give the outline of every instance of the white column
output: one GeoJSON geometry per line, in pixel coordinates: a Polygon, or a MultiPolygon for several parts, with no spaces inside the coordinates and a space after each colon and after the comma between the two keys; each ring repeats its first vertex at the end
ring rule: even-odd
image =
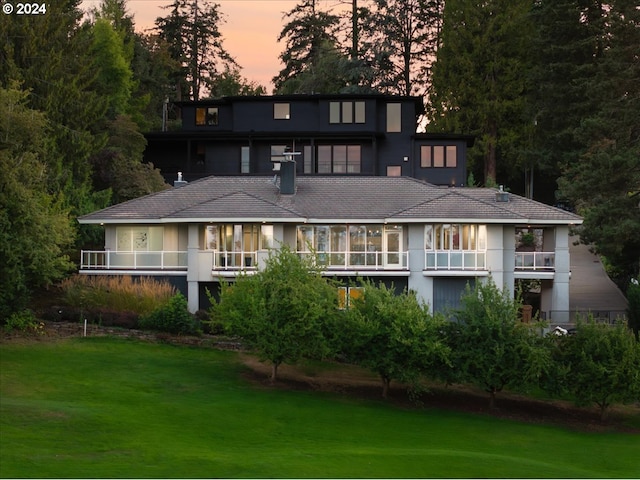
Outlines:
{"type": "Polygon", "coordinates": [[[487,225],[487,267],[495,284],[499,289],[503,288],[505,280],[504,273],[505,268],[504,261],[504,244],[503,225],[491,225],[487,225]]]}
{"type": "MultiPolygon", "coordinates": [[[[515,226],[503,226],[503,268],[504,272],[503,277],[503,283],[509,290],[513,298],[515,289],[515,277],[514,273],[515,269],[515,251],[516,245],[515,230],[515,226]]],[[[503,285],[498,285],[498,287],[503,288],[503,285]]]]}
{"type": "Polygon", "coordinates": [[[408,249],[409,261],[408,265],[410,274],[408,280],[408,289],[416,291],[418,299],[428,304],[431,312],[433,312],[433,281],[431,277],[425,277],[423,273],[425,260],[424,239],[424,225],[409,225],[408,230],[408,249]]]}
{"type": "Polygon", "coordinates": [[[190,224],[188,228],[187,264],[187,278],[188,308],[191,313],[195,313],[199,308],[199,287],[198,283],[199,273],[199,257],[198,253],[200,248],[199,229],[197,224],[190,224]]]}
{"type": "Polygon", "coordinates": [[[555,227],[555,270],[552,291],[551,309],[558,311],[568,311],[570,307],[569,296],[570,266],[569,241],[569,227],[565,225],[555,227]]]}

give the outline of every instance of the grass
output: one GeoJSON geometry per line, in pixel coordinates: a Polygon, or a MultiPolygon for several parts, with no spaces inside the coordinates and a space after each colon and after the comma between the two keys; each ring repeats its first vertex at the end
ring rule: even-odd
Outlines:
{"type": "Polygon", "coordinates": [[[631,478],[639,476],[640,436],[612,433],[583,433],[547,425],[529,425],[483,416],[423,409],[402,409],[376,401],[356,400],[332,394],[259,388],[243,379],[237,353],[104,338],[21,344],[6,342],[0,345],[0,476],[4,478],[176,477],[279,478],[356,477],[446,477],[631,478]]]}

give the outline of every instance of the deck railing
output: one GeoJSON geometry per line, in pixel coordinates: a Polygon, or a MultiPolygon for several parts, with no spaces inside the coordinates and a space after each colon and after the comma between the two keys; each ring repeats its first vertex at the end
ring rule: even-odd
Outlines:
{"type": "Polygon", "coordinates": [[[515,270],[546,270],[553,271],[555,268],[555,252],[516,252],[515,257],[515,270]]]}
{"type": "Polygon", "coordinates": [[[435,251],[425,251],[425,270],[486,270],[486,251],[466,251],[444,250],[437,250],[435,251]]]}
{"type": "Polygon", "coordinates": [[[343,252],[315,252],[315,254],[310,252],[297,252],[302,257],[315,255],[318,266],[333,270],[383,270],[387,269],[392,270],[397,269],[404,270],[408,270],[408,263],[409,255],[408,251],[402,251],[398,252],[390,251],[377,251],[373,252],[357,251],[347,251],[343,252]]]}
{"type": "Polygon", "coordinates": [[[257,267],[257,251],[239,251],[235,252],[231,251],[223,251],[216,250],[212,251],[213,255],[212,270],[255,270],[257,267]]]}
{"type": "Polygon", "coordinates": [[[187,268],[187,251],[117,251],[105,250],[101,251],[93,250],[81,250],[81,270],[170,270],[182,270],[187,268]]]}

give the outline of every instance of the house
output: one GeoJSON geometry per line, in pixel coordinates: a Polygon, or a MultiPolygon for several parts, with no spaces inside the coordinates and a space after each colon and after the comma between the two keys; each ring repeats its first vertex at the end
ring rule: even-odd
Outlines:
{"type": "Polygon", "coordinates": [[[355,95],[336,95],[238,96],[192,102],[177,102],[173,105],[179,109],[182,122],[180,130],[148,133],[145,160],[154,164],[170,182],[181,171],[186,181],[213,175],[273,175],[274,163],[282,162],[285,150],[296,152],[297,176],[331,175],[342,176],[408,176],[424,180],[435,185],[462,186],[466,183],[466,151],[473,143],[473,136],[426,133],[416,133],[416,127],[424,111],[422,97],[402,97],[377,94],[355,95]]]}
{"type": "Polygon", "coordinates": [[[104,225],[105,231],[105,249],[100,251],[82,251],[80,273],[92,275],[132,275],[166,277],[186,293],[191,312],[207,306],[206,289],[214,291],[221,280],[231,281],[242,272],[252,272],[262,267],[271,249],[285,243],[300,255],[310,255],[314,249],[325,274],[346,281],[362,277],[413,290],[436,312],[459,304],[460,295],[468,282],[482,281],[491,276],[498,286],[506,285],[512,292],[517,279],[540,280],[540,310],[569,311],[570,260],[569,255],[569,228],[583,221],[575,214],[496,189],[436,186],[419,179],[408,177],[357,175],[297,175],[297,166],[292,154],[287,154],[276,175],[211,176],[191,182],[180,181],[177,187],[123,203],[80,217],[79,223],[104,225]]]}

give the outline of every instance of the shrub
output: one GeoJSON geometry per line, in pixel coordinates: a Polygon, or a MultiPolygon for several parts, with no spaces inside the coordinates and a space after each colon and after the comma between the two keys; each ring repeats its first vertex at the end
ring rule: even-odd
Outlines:
{"type": "Polygon", "coordinates": [[[23,333],[40,335],[44,334],[44,323],[37,319],[32,311],[27,309],[11,314],[6,321],[4,328],[8,332],[15,332],[15,331],[23,333]]]}
{"type": "Polygon", "coordinates": [[[140,318],[139,323],[140,327],[144,329],[155,330],[168,333],[179,334],[200,334],[196,318],[188,311],[187,300],[181,293],[177,293],[168,302],[147,315],[140,318]]]}

